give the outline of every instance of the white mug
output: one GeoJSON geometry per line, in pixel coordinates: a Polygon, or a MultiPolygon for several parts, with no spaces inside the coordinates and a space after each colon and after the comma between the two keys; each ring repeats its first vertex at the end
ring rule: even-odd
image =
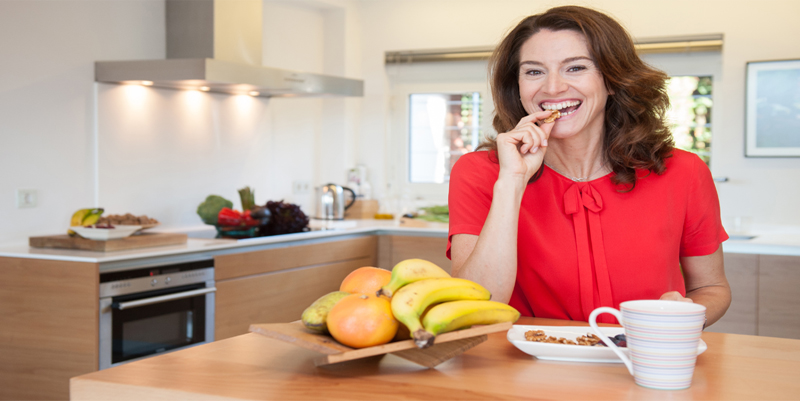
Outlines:
{"type": "Polygon", "coordinates": [[[596,309],[589,315],[589,323],[600,339],[622,359],[637,384],[645,387],[657,389],[684,389],[690,387],[696,361],[698,345],[705,320],[705,306],[687,302],[656,300],[623,301],[620,305],[621,312],[614,308],[602,307],[596,309]],[[597,316],[604,313],[609,313],[615,316],[624,328],[630,357],[626,356],[612,341],[599,330],[596,322],[597,316]]]}

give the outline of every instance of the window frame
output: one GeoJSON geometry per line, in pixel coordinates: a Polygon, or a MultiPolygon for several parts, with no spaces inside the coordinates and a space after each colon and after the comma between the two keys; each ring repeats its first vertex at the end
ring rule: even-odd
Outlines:
{"type": "Polygon", "coordinates": [[[719,88],[723,87],[722,80],[722,54],[718,51],[709,51],[707,52],[666,53],[643,54],[639,56],[648,64],[663,71],[671,77],[676,76],[710,76],[713,84],[712,98],[714,119],[711,124],[711,145],[709,167],[713,168],[720,146],[715,144],[717,137],[717,132],[720,126],[718,119],[720,115],[720,93],[719,88]]]}
{"type": "Polygon", "coordinates": [[[494,111],[494,106],[488,86],[488,82],[463,81],[465,82],[411,83],[399,83],[394,85],[390,109],[392,114],[389,146],[397,150],[389,153],[395,158],[389,165],[387,173],[387,181],[390,185],[389,192],[386,196],[404,197],[408,196],[415,200],[420,199],[426,203],[446,204],[449,190],[449,182],[439,183],[411,183],[410,178],[410,98],[411,94],[461,94],[471,92],[476,92],[480,93],[482,105],[480,126],[485,138],[486,134],[495,135],[491,123],[494,111]]]}

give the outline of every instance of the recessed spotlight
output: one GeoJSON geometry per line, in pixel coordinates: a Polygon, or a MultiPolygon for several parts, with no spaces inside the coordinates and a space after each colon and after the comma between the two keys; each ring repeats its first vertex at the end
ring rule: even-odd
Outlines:
{"type": "Polygon", "coordinates": [[[151,86],[153,85],[153,81],[149,81],[143,80],[145,81],[141,81],[141,85],[146,86],[151,86]]]}
{"type": "Polygon", "coordinates": [[[206,92],[210,90],[211,89],[207,86],[202,86],[198,89],[201,91],[202,91],[206,92]]]}
{"type": "Polygon", "coordinates": [[[248,94],[251,96],[258,96],[260,93],[257,91],[250,91],[248,94]]]}

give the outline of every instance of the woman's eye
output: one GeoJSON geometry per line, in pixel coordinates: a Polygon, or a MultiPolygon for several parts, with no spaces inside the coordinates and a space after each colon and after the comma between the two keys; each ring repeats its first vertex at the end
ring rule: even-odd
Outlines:
{"type": "Polygon", "coordinates": [[[541,71],[537,70],[523,70],[523,74],[526,75],[530,76],[541,75],[542,73],[541,71]]]}
{"type": "Polygon", "coordinates": [[[573,66],[569,67],[567,71],[572,72],[576,72],[588,69],[586,67],[581,65],[576,65],[578,66],[573,66]]]}

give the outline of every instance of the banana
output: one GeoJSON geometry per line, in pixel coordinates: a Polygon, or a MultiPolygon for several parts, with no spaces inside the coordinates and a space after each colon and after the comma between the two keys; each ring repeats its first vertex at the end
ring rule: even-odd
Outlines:
{"type": "Polygon", "coordinates": [[[439,304],[431,308],[425,315],[422,321],[425,331],[434,336],[444,333],[476,325],[482,325],[506,322],[516,322],[521,314],[514,308],[501,302],[480,300],[462,300],[439,304]]]}
{"type": "Polygon", "coordinates": [[[71,220],[70,226],[80,226],[83,221],[84,217],[93,209],[81,209],[77,211],[72,215],[71,220]]]}
{"type": "Polygon", "coordinates": [[[424,330],[420,317],[428,306],[438,303],[459,300],[488,300],[491,296],[490,292],[478,284],[467,279],[449,278],[433,278],[417,281],[402,287],[391,299],[392,312],[397,320],[406,325],[419,348],[426,348],[433,344],[434,336],[424,330]]]}
{"type": "Polygon", "coordinates": [[[94,208],[96,209],[91,209],[89,213],[85,216],[81,224],[83,226],[96,224],[99,219],[104,212],[104,208],[94,208]]]}
{"type": "MultiPolygon", "coordinates": [[[[77,211],[72,215],[71,220],[70,227],[75,226],[82,226],[95,224],[104,211],[104,208],[87,208],[85,209],[81,209],[77,211]]],[[[77,234],[71,229],[67,231],[69,235],[73,236],[77,234]]]]}
{"type": "Polygon", "coordinates": [[[402,287],[413,282],[431,278],[450,278],[449,274],[438,266],[431,262],[420,259],[408,259],[400,262],[393,267],[390,282],[377,291],[378,296],[384,295],[391,298],[395,292],[402,287]]]}
{"type": "Polygon", "coordinates": [[[342,291],[334,291],[323,296],[318,299],[303,311],[301,319],[303,324],[309,329],[320,333],[324,333],[328,331],[326,322],[329,311],[337,302],[346,296],[350,295],[350,293],[342,291]]]}

